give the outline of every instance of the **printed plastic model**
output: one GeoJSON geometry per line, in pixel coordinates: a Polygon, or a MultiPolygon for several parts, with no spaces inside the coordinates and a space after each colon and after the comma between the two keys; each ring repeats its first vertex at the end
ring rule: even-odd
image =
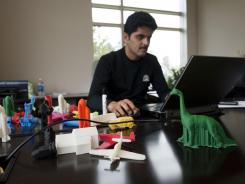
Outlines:
{"type": "Polygon", "coordinates": [[[52,118],[52,122],[55,122],[60,120],[64,120],[70,118],[70,113],[69,115],[70,109],[70,107],[73,107],[69,105],[71,104],[68,104],[64,98],[64,97],[61,93],[58,97],[58,106],[53,107],[52,118]]]}
{"type": "Polygon", "coordinates": [[[96,127],[88,127],[84,128],[81,128],[73,129],[72,133],[62,134],[56,135],[55,142],[56,147],[57,151],[57,154],[63,154],[72,153],[76,153],[76,155],[87,153],[93,148],[94,149],[98,147],[98,132],[96,127]]]}
{"type": "Polygon", "coordinates": [[[46,102],[47,106],[48,104],[49,111],[52,113],[49,113],[47,119],[48,117],[48,125],[52,124],[53,120],[52,122],[52,114],[53,110],[52,103],[52,97],[50,96],[45,96],[44,98],[46,102]]]}
{"type": "Polygon", "coordinates": [[[69,108],[70,104],[65,101],[67,100],[65,100],[63,95],[61,93],[58,97],[58,105],[59,109],[58,107],[60,113],[63,114],[68,113],[69,112],[69,108]]]}
{"type": "Polygon", "coordinates": [[[9,127],[13,127],[11,118],[14,114],[15,109],[13,97],[12,96],[10,97],[11,96],[6,96],[3,100],[3,107],[4,107],[7,118],[7,122],[9,126],[9,127]]]}
{"type": "MultiPolygon", "coordinates": [[[[116,133],[112,133],[108,134],[104,133],[100,133],[99,136],[100,141],[104,141],[103,142],[98,148],[99,149],[105,149],[110,147],[114,145],[115,144],[117,143],[111,139],[116,138],[120,138],[120,133],[118,132],[116,133]]],[[[135,141],[135,136],[134,132],[131,132],[129,136],[123,136],[123,139],[128,139],[132,141],[132,142],[135,141]]]]}
{"type": "Polygon", "coordinates": [[[116,142],[118,142],[114,147],[114,149],[92,149],[89,153],[93,155],[102,156],[106,157],[104,158],[109,158],[112,164],[115,160],[119,160],[121,158],[136,160],[145,160],[145,155],[132,152],[126,151],[121,149],[123,141],[124,142],[131,142],[131,140],[127,139],[123,139],[122,132],[120,138],[113,138],[112,140],[116,142]]]}
{"type": "MultiPolygon", "coordinates": [[[[78,118],[81,119],[85,118],[86,119],[90,119],[90,110],[87,106],[86,101],[84,99],[80,99],[78,103],[78,118]]],[[[86,121],[81,121],[83,120],[79,121],[79,128],[90,127],[90,122],[86,121]]]]}
{"type": "Polygon", "coordinates": [[[111,130],[113,130],[125,128],[131,128],[135,126],[136,125],[132,122],[134,121],[133,117],[129,116],[125,116],[123,117],[119,117],[115,119],[110,121],[110,123],[116,123],[114,124],[110,124],[108,125],[111,130]],[[126,122],[124,123],[119,123],[121,122],[126,122]],[[120,124],[117,124],[118,123],[120,124]]]}
{"type": "Polygon", "coordinates": [[[3,143],[4,142],[8,142],[10,139],[10,135],[9,137],[10,131],[7,125],[6,116],[4,108],[0,105],[0,137],[3,143]]]}
{"type": "Polygon", "coordinates": [[[225,148],[231,146],[235,146],[237,145],[235,141],[227,137],[222,127],[219,122],[212,117],[211,117],[204,115],[193,115],[189,113],[186,109],[184,101],[184,97],[183,93],[179,90],[175,88],[171,91],[170,95],[176,95],[179,97],[180,103],[180,112],[181,120],[183,127],[183,132],[182,136],[177,140],[182,143],[183,143],[184,146],[192,147],[193,148],[197,148],[200,146],[205,146],[215,148],[225,148]]]}
{"type": "Polygon", "coordinates": [[[24,105],[24,109],[25,113],[23,118],[20,118],[21,126],[25,127],[25,126],[29,127],[33,124],[36,124],[38,121],[38,119],[32,116],[31,112],[34,106],[35,100],[35,96],[33,96],[32,95],[31,100],[29,103],[25,103],[24,105]]]}
{"type": "Polygon", "coordinates": [[[41,126],[44,127],[48,125],[48,114],[49,116],[52,112],[52,109],[50,108],[49,107],[46,100],[44,100],[43,103],[41,103],[38,109],[38,114],[41,120],[41,126]]]}

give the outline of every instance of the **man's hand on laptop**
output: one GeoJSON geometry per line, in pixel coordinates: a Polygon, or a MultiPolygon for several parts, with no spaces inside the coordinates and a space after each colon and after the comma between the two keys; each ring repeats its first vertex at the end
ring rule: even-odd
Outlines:
{"type": "Polygon", "coordinates": [[[117,117],[131,115],[133,115],[139,112],[139,109],[135,106],[133,102],[128,99],[123,99],[125,100],[121,100],[117,102],[115,101],[110,102],[107,107],[108,111],[111,112],[115,113],[117,117]]]}

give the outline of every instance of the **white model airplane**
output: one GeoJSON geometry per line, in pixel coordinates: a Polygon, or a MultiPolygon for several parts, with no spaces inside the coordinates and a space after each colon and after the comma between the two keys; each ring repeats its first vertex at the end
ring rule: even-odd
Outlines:
{"type": "Polygon", "coordinates": [[[122,137],[122,133],[121,131],[121,136],[118,140],[118,138],[113,138],[112,140],[119,143],[115,144],[114,149],[94,149],[90,150],[90,154],[99,156],[103,156],[110,159],[111,163],[115,161],[115,160],[119,160],[121,158],[136,160],[144,160],[146,159],[145,155],[132,152],[123,150],[121,148],[123,142],[131,142],[131,140],[127,139],[123,139],[122,137]]]}

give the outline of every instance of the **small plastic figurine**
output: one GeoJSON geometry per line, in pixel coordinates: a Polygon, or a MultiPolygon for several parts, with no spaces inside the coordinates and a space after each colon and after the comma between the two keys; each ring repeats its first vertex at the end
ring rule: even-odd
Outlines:
{"type": "Polygon", "coordinates": [[[31,124],[30,120],[29,119],[29,115],[31,114],[32,104],[30,103],[25,103],[24,106],[25,115],[24,116],[22,126],[30,126],[31,124]]]}
{"type": "MultiPolygon", "coordinates": [[[[90,119],[90,110],[87,106],[86,101],[84,99],[80,99],[78,103],[78,118],[81,119],[90,119]]],[[[91,127],[90,126],[90,122],[88,121],[79,121],[79,128],[91,127]]]]}
{"type": "Polygon", "coordinates": [[[48,105],[46,100],[44,100],[39,107],[39,115],[41,119],[41,125],[42,127],[46,127],[48,124],[48,114],[49,116],[52,112],[52,108],[51,110],[48,105]]]}
{"type": "Polygon", "coordinates": [[[182,136],[177,140],[182,143],[186,146],[194,148],[198,148],[200,146],[205,146],[215,148],[225,148],[231,146],[237,146],[236,142],[233,140],[227,137],[222,127],[218,121],[211,117],[204,115],[193,115],[191,114],[187,111],[185,106],[183,93],[179,90],[175,88],[171,91],[170,95],[176,95],[179,97],[180,103],[180,112],[181,120],[183,127],[183,132],[182,136]]]}
{"type": "Polygon", "coordinates": [[[49,113],[47,119],[48,117],[48,125],[52,124],[53,120],[52,122],[52,114],[53,110],[52,103],[52,97],[50,96],[45,96],[44,98],[48,106],[50,112],[51,110],[51,113],[49,113]]]}
{"type": "Polygon", "coordinates": [[[64,98],[64,97],[61,93],[58,97],[58,106],[54,107],[52,115],[52,122],[58,121],[59,120],[63,120],[69,118],[70,116],[69,111],[70,113],[70,104],[68,104],[64,98]]]}
{"type": "Polygon", "coordinates": [[[9,137],[10,131],[7,125],[6,116],[4,108],[0,105],[0,136],[2,140],[2,142],[8,142],[10,139],[10,135],[9,137]]]}
{"type": "Polygon", "coordinates": [[[4,107],[7,118],[7,122],[11,128],[13,126],[12,124],[11,117],[14,115],[15,109],[14,103],[13,96],[9,97],[11,96],[6,96],[3,100],[3,107],[4,107]]]}
{"type": "Polygon", "coordinates": [[[61,93],[58,97],[58,102],[59,112],[62,114],[68,113],[69,112],[69,108],[70,104],[68,104],[64,98],[64,97],[61,93]]]}
{"type": "Polygon", "coordinates": [[[33,117],[31,113],[34,107],[35,100],[35,96],[33,96],[32,95],[31,100],[29,103],[25,103],[24,105],[24,109],[25,113],[23,118],[20,119],[21,125],[21,126],[25,127],[23,126],[29,126],[27,127],[31,126],[32,123],[36,123],[36,119],[33,117]]]}
{"type": "Polygon", "coordinates": [[[3,100],[3,106],[5,110],[6,115],[9,116],[13,116],[15,110],[13,109],[15,109],[14,105],[14,101],[12,96],[10,97],[11,96],[6,96],[3,100]]]}
{"type": "Polygon", "coordinates": [[[13,125],[17,127],[20,127],[21,125],[20,119],[24,117],[24,112],[20,111],[21,112],[15,112],[14,115],[13,115],[11,120],[13,125]]]}

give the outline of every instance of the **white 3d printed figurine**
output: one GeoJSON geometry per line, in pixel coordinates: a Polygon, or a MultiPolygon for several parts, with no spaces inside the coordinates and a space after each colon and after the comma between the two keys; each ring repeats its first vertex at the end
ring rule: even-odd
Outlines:
{"type": "Polygon", "coordinates": [[[58,102],[59,112],[62,114],[67,113],[69,110],[69,105],[64,98],[64,97],[61,93],[58,97],[58,102]]]}
{"type": "Polygon", "coordinates": [[[4,142],[8,142],[10,139],[10,135],[9,137],[10,131],[7,124],[5,111],[3,107],[0,104],[0,137],[3,143],[4,142]]]}

